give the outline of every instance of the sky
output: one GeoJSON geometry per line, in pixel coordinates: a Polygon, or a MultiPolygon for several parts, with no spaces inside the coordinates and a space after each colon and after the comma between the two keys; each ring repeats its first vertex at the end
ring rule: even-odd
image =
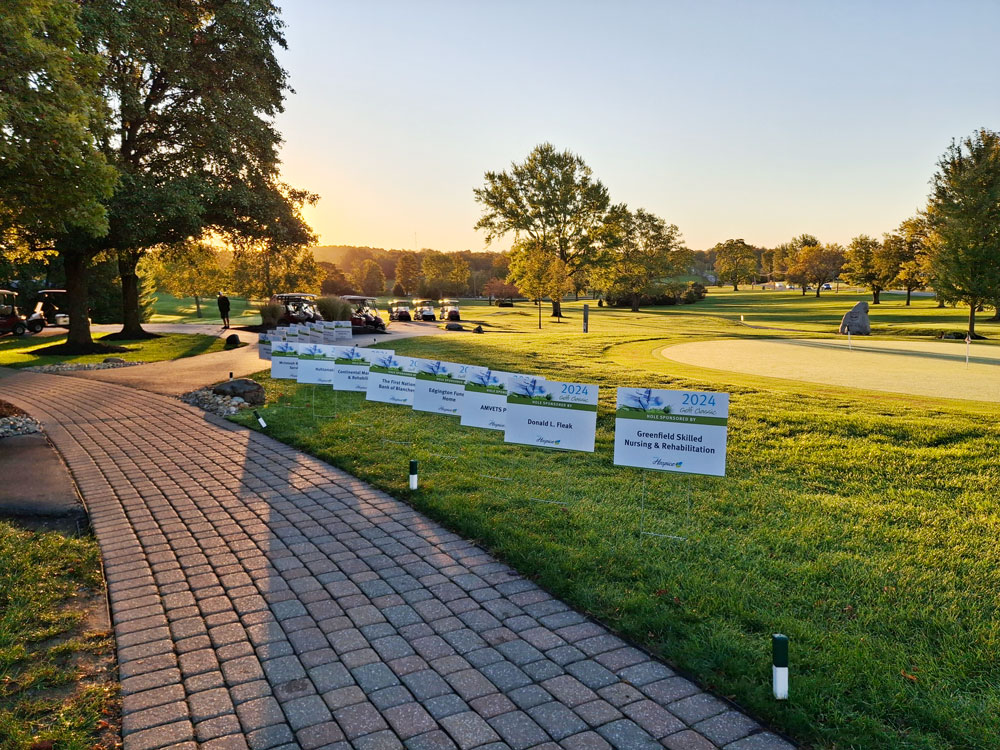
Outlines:
{"type": "Polygon", "coordinates": [[[878,237],[924,206],[937,161],[951,142],[983,127],[1000,131],[1000,43],[1000,2],[628,2],[460,0],[279,0],[289,49],[280,55],[294,89],[277,124],[284,136],[282,178],[322,197],[305,215],[325,245],[486,250],[483,234],[473,229],[481,211],[472,194],[486,171],[506,169],[544,141],[580,154],[609,190],[612,201],[651,211],[679,227],[689,248],[705,249],[732,237],[771,247],[804,232],[844,245],[861,232],[878,237]]]}

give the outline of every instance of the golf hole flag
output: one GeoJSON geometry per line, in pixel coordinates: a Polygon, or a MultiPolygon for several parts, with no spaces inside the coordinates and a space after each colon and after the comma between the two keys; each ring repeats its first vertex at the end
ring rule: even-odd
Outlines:
{"type": "Polygon", "coordinates": [[[507,387],[508,378],[512,373],[492,370],[486,367],[470,366],[466,374],[465,391],[461,409],[461,425],[504,431],[506,424],[507,398],[508,394],[507,387]]]}
{"type": "Polygon", "coordinates": [[[299,343],[298,348],[298,358],[297,379],[299,383],[327,385],[332,385],[334,378],[336,346],[312,343],[299,343]]]}
{"type": "Polygon", "coordinates": [[[523,375],[511,375],[508,380],[508,389],[505,431],[505,442],[564,450],[594,452],[598,396],[598,389],[596,385],[550,381],[538,377],[523,375]]]}
{"type": "Polygon", "coordinates": [[[419,360],[416,358],[400,356],[391,353],[373,358],[369,370],[366,400],[413,406],[416,373],[419,360]]]}
{"type": "Polygon", "coordinates": [[[271,365],[270,375],[274,379],[288,379],[297,380],[298,360],[297,352],[298,344],[291,341],[278,341],[272,342],[271,365]]]}
{"type": "Polygon", "coordinates": [[[434,360],[418,359],[413,406],[414,410],[424,411],[450,415],[460,415],[465,390],[465,379],[469,365],[434,360]]]}
{"type": "Polygon", "coordinates": [[[729,394],[685,391],[634,388],[617,388],[617,397],[614,452],[614,464],[619,465],[674,472],[724,476],[725,472],[729,394]]]}

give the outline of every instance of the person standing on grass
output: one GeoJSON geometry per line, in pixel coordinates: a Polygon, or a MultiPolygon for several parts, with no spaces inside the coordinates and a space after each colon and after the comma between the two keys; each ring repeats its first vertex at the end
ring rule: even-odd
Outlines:
{"type": "Polygon", "coordinates": [[[218,292],[217,302],[224,329],[228,329],[230,326],[229,316],[230,308],[230,299],[221,292],[218,292]]]}

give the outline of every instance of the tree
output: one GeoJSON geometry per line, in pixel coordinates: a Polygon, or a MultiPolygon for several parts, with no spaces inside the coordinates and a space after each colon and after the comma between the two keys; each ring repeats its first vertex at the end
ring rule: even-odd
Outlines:
{"type": "Polygon", "coordinates": [[[452,259],[452,267],[448,276],[451,292],[458,295],[464,294],[468,289],[470,274],[471,273],[469,264],[463,257],[457,256],[452,259]]]}
{"type": "MultiPolygon", "coordinates": [[[[565,263],[534,243],[528,242],[515,245],[511,253],[510,276],[507,281],[513,284],[524,294],[535,301],[539,308],[539,319],[538,326],[541,330],[541,301],[547,297],[554,303],[560,302],[564,296],[572,290],[572,283],[565,263]]],[[[561,318],[561,308],[556,304],[554,309],[559,309],[561,318]]]]}
{"type": "Polygon", "coordinates": [[[421,265],[422,274],[421,293],[436,297],[443,296],[448,285],[448,280],[453,268],[452,260],[450,256],[442,252],[434,250],[424,250],[421,265]]]}
{"type": "MultiPolygon", "coordinates": [[[[474,190],[475,200],[483,206],[483,212],[475,227],[484,231],[488,244],[500,237],[513,233],[515,244],[528,241],[539,252],[558,258],[564,263],[571,277],[592,263],[596,254],[595,236],[602,227],[609,204],[608,191],[600,181],[593,178],[591,170],[581,157],[567,150],[560,152],[549,142],[536,146],[523,163],[512,163],[509,172],[485,172],[485,186],[474,190]]],[[[552,299],[552,316],[561,316],[559,301],[552,299]]]]}
{"type": "Polygon", "coordinates": [[[80,4],[69,0],[9,0],[0,14],[0,241],[6,259],[43,249],[55,249],[60,238],[72,239],[58,247],[67,274],[68,308],[70,319],[69,341],[94,349],[88,330],[86,268],[100,250],[93,243],[108,231],[107,214],[102,202],[114,189],[118,174],[98,148],[93,132],[101,120],[105,109],[97,88],[103,62],[100,57],[80,49],[80,4]]]}
{"type": "Polygon", "coordinates": [[[757,257],[753,248],[742,239],[730,239],[723,243],[717,244],[714,249],[716,254],[715,269],[718,275],[720,284],[724,281],[733,285],[734,291],[738,291],[738,283],[754,280],[757,269],[757,257]]]}
{"type": "Polygon", "coordinates": [[[767,252],[761,260],[766,264],[764,271],[772,281],[795,281],[788,276],[789,270],[794,264],[799,252],[803,247],[821,244],[814,235],[803,233],[767,252]]]}
{"type": "Polygon", "coordinates": [[[395,270],[395,281],[402,286],[404,290],[403,294],[413,294],[419,286],[421,279],[421,264],[417,254],[410,252],[404,252],[397,262],[395,270]]]}
{"type": "Polygon", "coordinates": [[[501,279],[494,277],[485,284],[482,292],[487,295],[489,303],[492,304],[493,299],[502,300],[507,299],[511,300],[520,295],[520,291],[516,285],[508,283],[501,279]]]}
{"type": "Polygon", "coordinates": [[[906,291],[906,306],[910,306],[912,291],[926,287],[928,278],[922,258],[926,251],[928,228],[925,220],[918,216],[903,221],[895,232],[885,235],[883,244],[885,257],[884,262],[887,268],[894,268],[896,273],[891,283],[900,284],[906,291]]]}
{"type": "Polygon", "coordinates": [[[363,294],[370,295],[377,295],[383,293],[385,286],[385,276],[381,268],[377,262],[369,258],[363,262],[353,278],[356,287],[360,289],[363,294]]]}
{"type": "Polygon", "coordinates": [[[246,298],[267,299],[278,293],[287,292],[318,293],[326,273],[316,262],[311,250],[303,246],[280,246],[264,240],[238,240],[233,247],[233,259],[229,268],[232,287],[237,294],[246,298]]]}
{"type": "Polygon", "coordinates": [[[927,215],[930,231],[929,254],[937,291],[946,299],[963,302],[970,307],[968,330],[970,335],[975,335],[975,318],[977,307],[1000,299],[1000,203],[1000,133],[982,129],[957,143],[953,141],[938,163],[938,170],[933,179],[927,215]]]}
{"type": "Polygon", "coordinates": [[[880,292],[890,284],[897,274],[896,268],[888,272],[885,263],[881,261],[885,256],[883,245],[879,240],[862,234],[852,239],[846,253],[842,276],[848,283],[867,288],[873,293],[873,305],[880,305],[880,292]]]}
{"type": "Polygon", "coordinates": [[[346,294],[350,294],[353,290],[353,286],[337,265],[333,263],[321,262],[318,265],[325,275],[321,283],[321,294],[326,295],[334,295],[338,296],[346,294]]]}
{"type": "MultiPolygon", "coordinates": [[[[176,2],[172,0],[90,0],[81,6],[82,46],[107,62],[99,83],[109,112],[105,127],[97,132],[100,149],[123,176],[117,190],[106,202],[110,227],[100,246],[117,254],[122,283],[123,337],[134,338],[144,335],[138,317],[138,261],[152,247],[198,238],[210,233],[235,234],[249,230],[245,238],[256,241],[270,235],[273,250],[304,244],[287,236],[296,227],[275,222],[275,203],[296,201],[295,193],[277,181],[279,135],[272,121],[281,111],[288,80],[275,55],[275,48],[286,46],[277,8],[270,0],[176,2]]],[[[300,234],[309,234],[296,207],[284,211],[286,222],[299,222],[300,234]]]]}
{"type": "Polygon", "coordinates": [[[609,212],[608,231],[602,263],[593,270],[592,281],[606,295],[629,298],[632,312],[638,312],[642,294],[654,294],[656,288],[668,277],[685,273],[690,265],[691,253],[683,246],[677,225],[667,225],[663,219],[642,209],[631,212],[624,206],[616,206],[609,212]]]}
{"type": "Polygon", "coordinates": [[[197,317],[202,317],[201,304],[201,297],[212,295],[228,286],[227,275],[221,265],[217,250],[206,243],[186,243],[175,247],[165,247],[147,257],[146,268],[151,277],[155,287],[177,297],[192,297],[195,301],[197,317]]]}
{"type": "Polygon", "coordinates": [[[799,252],[791,273],[796,279],[801,279],[804,294],[806,284],[814,284],[817,299],[820,295],[822,286],[836,279],[845,261],[845,254],[843,248],[835,243],[824,245],[814,245],[803,247],[799,252]]]}

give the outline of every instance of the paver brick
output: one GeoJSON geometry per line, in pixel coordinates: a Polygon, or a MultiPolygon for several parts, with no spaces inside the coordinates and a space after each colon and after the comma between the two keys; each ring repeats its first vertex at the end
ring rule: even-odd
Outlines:
{"type": "Polygon", "coordinates": [[[582,719],[564,705],[555,701],[551,701],[528,709],[528,713],[553,739],[558,740],[587,730],[588,726],[582,719]]]}
{"type": "Polygon", "coordinates": [[[615,748],[622,750],[650,750],[659,746],[652,737],[634,722],[627,719],[622,719],[603,726],[595,730],[615,748]]]}
{"type": "Polygon", "coordinates": [[[522,711],[513,711],[490,719],[489,724],[513,750],[522,750],[539,745],[551,739],[546,733],[532,718],[522,711]]]}
{"type": "Polygon", "coordinates": [[[662,744],[669,750],[716,750],[716,746],[700,734],[692,730],[684,730],[664,738],[662,744]]]}
{"type": "Polygon", "coordinates": [[[623,713],[639,725],[657,739],[684,729],[685,725],[667,710],[653,701],[644,700],[626,705],[621,709],[623,713]]]}
{"type": "Polygon", "coordinates": [[[669,704],[667,707],[669,711],[690,726],[709,717],[716,715],[725,711],[729,707],[724,702],[707,693],[702,692],[669,704]]]}
{"type": "Polygon", "coordinates": [[[759,729],[760,725],[756,721],[737,711],[730,710],[694,724],[693,728],[716,744],[722,746],[740,739],[759,729]]]}
{"type": "Polygon", "coordinates": [[[461,750],[466,750],[501,739],[498,735],[484,719],[471,711],[450,715],[438,720],[461,750]]]}
{"type": "Polygon", "coordinates": [[[368,734],[385,729],[387,725],[380,713],[370,702],[360,702],[334,711],[334,716],[348,738],[352,740],[360,736],[368,734]]]}
{"type": "Polygon", "coordinates": [[[405,739],[431,731],[437,727],[437,723],[424,707],[414,701],[387,708],[382,712],[385,718],[400,738],[405,739]]]}
{"type": "Polygon", "coordinates": [[[775,734],[770,732],[762,732],[757,734],[753,734],[730,744],[726,746],[726,750],[794,750],[794,746],[775,734]]]}
{"type": "Polygon", "coordinates": [[[245,732],[252,732],[257,729],[285,723],[285,716],[278,702],[272,697],[268,696],[240,703],[236,707],[236,713],[245,732]]]}

